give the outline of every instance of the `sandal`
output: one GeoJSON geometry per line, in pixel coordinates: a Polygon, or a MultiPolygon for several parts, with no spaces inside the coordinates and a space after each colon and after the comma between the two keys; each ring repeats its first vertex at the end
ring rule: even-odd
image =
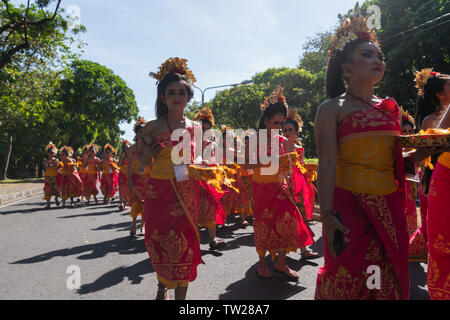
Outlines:
{"type": "Polygon", "coordinates": [[[300,260],[302,260],[315,259],[320,257],[318,253],[310,251],[305,251],[307,252],[301,253],[301,257],[300,260]]]}
{"type": "Polygon", "coordinates": [[[299,277],[298,273],[290,269],[286,266],[284,270],[280,270],[276,268],[274,268],[274,271],[285,276],[288,279],[292,281],[298,281],[299,277]]]}
{"type": "Polygon", "coordinates": [[[132,225],[130,229],[130,236],[135,236],[136,234],[136,225],[135,223],[133,224],[132,225]]]}
{"type": "Polygon", "coordinates": [[[210,250],[214,251],[215,250],[224,248],[227,245],[225,241],[221,240],[222,241],[213,241],[209,244],[210,250]]]}
{"type": "Polygon", "coordinates": [[[272,276],[266,267],[257,266],[256,271],[258,278],[265,280],[268,280],[272,278],[272,276]]]}
{"type": "Polygon", "coordinates": [[[56,197],[55,200],[56,206],[58,206],[59,208],[60,204],[60,203],[58,199],[56,197]]]}

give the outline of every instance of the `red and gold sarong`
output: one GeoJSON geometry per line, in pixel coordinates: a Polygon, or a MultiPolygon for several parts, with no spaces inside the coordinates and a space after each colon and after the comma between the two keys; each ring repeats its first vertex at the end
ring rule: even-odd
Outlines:
{"type": "Polygon", "coordinates": [[[61,196],[63,200],[67,200],[69,198],[76,197],[80,197],[83,193],[83,184],[76,168],[76,163],[61,163],[62,168],[61,177],[61,196]]]}
{"type": "Polygon", "coordinates": [[[435,168],[431,179],[428,197],[428,215],[427,219],[428,235],[428,264],[427,281],[429,294],[432,300],[450,300],[450,207],[449,203],[450,195],[450,151],[441,155],[435,168]]]}
{"type": "Polygon", "coordinates": [[[405,211],[404,171],[401,155],[402,148],[395,139],[400,134],[399,107],[393,99],[389,98],[371,109],[355,111],[338,124],[338,160],[333,210],[340,213],[343,223],[350,231],[345,237],[345,250],[335,259],[328,250],[328,241],[324,238],[324,266],[318,271],[315,299],[347,300],[366,299],[409,299],[408,244],[409,237],[406,224],[405,211]],[[379,272],[380,288],[374,288],[367,283],[373,271],[371,267],[377,267],[379,272]]]}

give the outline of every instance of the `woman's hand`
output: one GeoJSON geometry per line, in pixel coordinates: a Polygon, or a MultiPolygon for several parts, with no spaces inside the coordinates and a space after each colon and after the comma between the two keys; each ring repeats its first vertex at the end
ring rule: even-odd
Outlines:
{"type": "Polygon", "coordinates": [[[450,150],[450,146],[446,146],[442,147],[418,147],[415,152],[408,153],[408,156],[415,162],[420,162],[430,156],[435,154],[439,154],[445,152],[449,152],[450,150]]]}
{"type": "Polygon", "coordinates": [[[323,226],[323,234],[327,240],[328,248],[334,258],[338,257],[337,256],[336,252],[334,250],[333,241],[336,230],[340,230],[346,234],[349,233],[349,229],[342,225],[336,217],[330,213],[321,218],[323,226]]]}

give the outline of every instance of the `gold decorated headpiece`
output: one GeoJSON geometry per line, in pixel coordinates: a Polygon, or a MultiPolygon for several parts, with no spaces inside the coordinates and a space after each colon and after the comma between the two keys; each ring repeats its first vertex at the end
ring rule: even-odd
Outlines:
{"type": "Polygon", "coordinates": [[[205,107],[198,111],[194,118],[194,121],[199,121],[206,120],[211,123],[211,127],[215,125],[215,120],[212,111],[209,107],[205,105],[205,107]]]}
{"type": "Polygon", "coordinates": [[[111,145],[108,142],[104,147],[104,152],[106,153],[107,150],[110,150],[112,153],[117,154],[117,152],[115,148],[111,145]]]}
{"type": "Polygon", "coordinates": [[[411,122],[411,125],[412,123],[414,127],[415,125],[415,121],[413,117],[409,114],[407,110],[402,107],[404,106],[399,107],[401,108],[402,116],[402,121],[407,121],[411,122]]]}
{"type": "Polygon", "coordinates": [[[273,93],[268,97],[264,100],[264,101],[260,106],[260,107],[262,111],[266,110],[269,105],[278,103],[283,104],[285,104],[287,107],[286,99],[284,96],[284,88],[282,87],[277,87],[273,93]]]}
{"type": "Polygon", "coordinates": [[[90,145],[85,145],[84,147],[83,145],[82,152],[89,151],[90,145]]]}
{"type": "Polygon", "coordinates": [[[74,149],[68,146],[64,146],[60,149],[60,153],[65,153],[69,156],[72,156],[74,151],[72,150],[74,149]]]}
{"type": "Polygon", "coordinates": [[[424,97],[425,92],[425,86],[429,78],[433,76],[437,76],[440,74],[436,72],[435,71],[434,73],[432,68],[426,68],[419,71],[418,70],[415,74],[415,86],[418,90],[418,96],[420,97],[424,97]]]}
{"type": "Polygon", "coordinates": [[[99,150],[100,150],[101,147],[100,146],[93,143],[92,142],[89,146],[89,150],[93,150],[95,153],[99,150]]]}
{"type": "Polygon", "coordinates": [[[343,19],[340,26],[337,30],[331,42],[328,52],[329,57],[333,57],[337,55],[344,50],[346,45],[356,40],[363,40],[372,42],[377,45],[379,45],[377,36],[375,32],[368,27],[368,17],[364,17],[360,11],[359,7],[359,3],[357,2],[355,7],[352,11],[347,18],[343,19]]]}
{"type": "Polygon", "coordinates": [[[141,126],[145,126],[147,123],[144,118],[140,117],[139,117],[136,122],[133,128],[134,131],[136,131],[137,127],[141,126]]]}
{"type": "Polygon", "coordinates": [[[159,68],[158,73],[154,74],[155,73],[150,73],[151,76],[160,82],[168,73],[178,73],[187,77],[192,83],[196,83],[196,79],[194,75],[191,71],[187,66],[187,59],[184,59],[176,57],[174,58],[170,58],[163,63],[159,68]]]}
{"type": "Polygon", "coordinates": [[[45,148],[45,153],[49,153],[47,152],[51,149],[54,149],[56,153],[58,152],[58,148],[51,142],[49,142],[49,143],[45,148]]]}
{"type": "Polygon", "coordinates": [[[302,131],[303,123],[301,116],[298,114],[297,110],[298,109],[294,107],[290,107],[288,111],[288,114],[286,120],[292,120],[298,123],[299,131],[302,131]]]}

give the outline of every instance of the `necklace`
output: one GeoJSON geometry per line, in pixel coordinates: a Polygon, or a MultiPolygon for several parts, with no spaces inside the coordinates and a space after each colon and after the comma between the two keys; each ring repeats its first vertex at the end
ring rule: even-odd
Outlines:
{"type": "Polygon", "coordinates": [[[347,91],[346,90],[346,94],[359,101],[372,107],[374,107],[374,105],[373,104],[358,97],[347,91]]]}
{"type": "MultiPolygon", "coordinates": [[[[172,127],[171,127],[167,116],[166,118],[166,123],[169,129],[170,134],[171,133],[173,132],[172,127]]],[[[186,129],[186,119],[184,116],[183,119],[184,120],[180,121],[184,123],[184,129],[186,129]]]]}

